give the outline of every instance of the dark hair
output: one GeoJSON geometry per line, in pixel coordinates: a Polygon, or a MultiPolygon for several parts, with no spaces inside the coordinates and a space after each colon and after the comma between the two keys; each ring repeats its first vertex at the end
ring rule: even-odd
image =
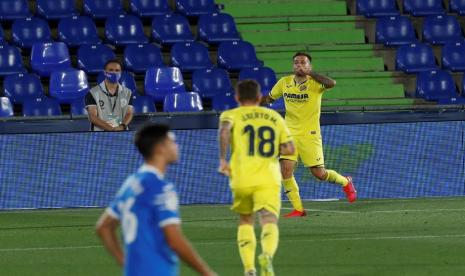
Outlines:
{"type": "Polygon", "coordinates": [[[312,58],[311,55],[303,52],[298,52],[294,54],[293,59],[294,61],[295,57],[300,56],[304,56],[308,58],[309,62],[312,62],[312,58]]]}
{"type": "Polygon", "coordinates": [[[120,65],[121,69],[123,69],[123,66],[121,62],[117,59],[111,59],[109,60],[105,63],[103,68],[104,68],[105,71],[107,67],[110,64],[115,63],[120,65]]]}
{"type": "Polygon", "coordinates": [[[250,79],[245,79],[247,80],[240,81],[237,85],[237,93],[239,101],[243,102],[244,101],[253,101],[257,99],[257,95],[259,94],[261,90],[260,85],[257,81],[250,79]]]}
{"type": "Polygon", "coordinates": [[[154,147],[166,139],[170,130],[169,126],[164,124],[148,124],[139,129],[135,134],[134,142],[139,152],[140,152],[144,159],[150,159],[152,155],[154,147]]]}

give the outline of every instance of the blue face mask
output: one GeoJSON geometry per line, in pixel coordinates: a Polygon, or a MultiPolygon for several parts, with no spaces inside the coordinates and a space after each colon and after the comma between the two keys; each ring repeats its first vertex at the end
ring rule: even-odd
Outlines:
{"type": "Polygon", "coordinates": [[[105,78],[111,83],[115,83],[119,82],[119,81],[121,77],[121,73],[119,72],[104,72],[105,78]]]}

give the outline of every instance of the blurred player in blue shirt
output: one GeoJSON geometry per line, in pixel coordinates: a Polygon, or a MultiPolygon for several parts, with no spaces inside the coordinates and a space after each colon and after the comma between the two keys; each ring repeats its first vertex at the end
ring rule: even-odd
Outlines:
{"type": "Polygon", "coordinates": [[[181,232],[178,208],[178,199],[175,186],[164,178],[164,174],[169,165],[177,161],[178,155],[178,149],[174,139],[174,135],[166,125],[148,125],[137,132],[135,136],[135,144],[145,160],[145,164],[134,174],[127,178],[114,200],[102,215],[97,223],[97,233],[106,248],[124,268],[124,274],[129,276],[140,275],[161,275],[165,276],[178,275],[178,256],[188,264],[201,275],[215,275],[206,264],[198,255],[181,232]],[[125,257],[116,233],[119,223],[121,223],[125,247],[125,257]]]}

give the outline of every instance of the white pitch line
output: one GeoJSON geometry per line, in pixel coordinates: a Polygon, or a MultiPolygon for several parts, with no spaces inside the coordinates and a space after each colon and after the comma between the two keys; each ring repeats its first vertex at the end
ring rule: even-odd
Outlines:
{"type": "Polygon", "coordinates": [[[59,247],[46,247],[26,248],[6,248],[0,249],[0,252],[5,252],[24,251],[38,251],[57,250],[66,250],[83,249],[87,249],[100,248],[103,246],[99,245],[92,245],[88,246],[79,246],[59,247]]]}
{"type": "MultiPolygon", "coordinates": [[[[465,234],[459,234],[457,235],[428,235],[406,236],[389,236],[367,237],[353,237],[331,238],[326,238],[304,239],[286,239],[284,238],[280,239],[280,243],[295,242],[323,242],[344,241],[348,241],[371,240],[398,240],[421,239],[426,239],[449,238],[461,238],[465,237],[465,234]]],[[[218,241],[214,242],[194,242],[195,245],[200,245],[221,244],[226,244],[233,243],[233,241],[218,241]]]]}
{"type": "MultiPolygon", "coordinates": [[[[421,197],[419,198],[390,198],[368,199],[362,199],[358,202],[361,203],[381,203],[379,202],[386,203],[409,202],[414,203],[424,201],[464,201],[465,203],[465,197],[454,197],[450,198],[444,197],[421,197]]],[[[343,200],[338,200],[340,201],[335,201],[335,202],[343,204],[354,204],[343,200]]],[[[307,199],[303,199],[302,201],[307,202],[314,202],[319,200],[317,200],[307,199]]]]}
{"type": "MultiPolygon", "coordinates": [[[[305,210],[316,212],[338,213],[344,214],[348,213],[349,214],[358,214],[379,213],[393,213],[414,212],[461,212],[465,211],[465,209],[412,209],[390,210],[385,210],[365,211],[366,212],[358,211],[340,211],[332,210],[312,209],[307,209],[305,210]]],[[[286,210],[293,210],[293,208],[290,208],[284,207],[281,209],[286,210]]]]}
{"type": "Polygon", "coordinates": [[[465,211],[465,209],[407,209],[403,210],[387,210],[369,211],[365,213],[389,213],[408,212],[458,212],[465,211]]]}
{"type": "Polygon", "coordinates": [[[368,240],[392,240],[401,239],[399,240],[408,239],[425,239],[448,238],[460,238],[465,237],[465,234],[460,234],[456,235],[428,235],[406,236],[390,236],[368,237],[358,237],[336,238],[315,239],[297,240],[299,239],[291,240],[287,240],[283,239],[279,241],[281,242],[310,242],[333,241],[345,241],[368,240]]]}
{"type": "MultiPolygon", "coordinates": [[[[324,238],[306,239],[281,239],[279,243],[296,242],[321,242],[344,241],[373,240],[398,240],[421,239],[426,239],[449,238],[464,238],[465,234],[458,234],[456,235],[428,235],[406,236],[389,236],[367,237],[324,238]]],[[[57,247],[47,247],[25,248],[8,248],[0,249],[0,252],[6,252],[29,251],[39,251],[62,250],[87,249],[101,248],[104,246],[98,245],[91,245],[87,246],[79,246],[57,247]]],[[[192,242],[196,245],[202,245],[225,244],[231,244],[236,242],[232,239],[230,241],[198,242],[192,242]]]]}
{"type": "MultiPolygon", "coordinates": [[[[342,213],[340,214],[351,213],[358,214],[361,212],[353,211],[343,211],[331,210],[313,209],[306,209],[304,210],[315,212],[319,212],[336,213],[342,213]]],[[[294,210],[294,208],[283,207],[280,209],[287,210],[294,210]]]]}

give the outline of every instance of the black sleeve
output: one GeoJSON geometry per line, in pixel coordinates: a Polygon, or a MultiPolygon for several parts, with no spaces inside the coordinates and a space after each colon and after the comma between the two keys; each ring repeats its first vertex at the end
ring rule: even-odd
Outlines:
{"type": "Polygon", "coordinates": [[[97,105],[97,104],[92,94],[90,93],[88,93],[85,98],[85,106],[96,105],[97,105]]]}

